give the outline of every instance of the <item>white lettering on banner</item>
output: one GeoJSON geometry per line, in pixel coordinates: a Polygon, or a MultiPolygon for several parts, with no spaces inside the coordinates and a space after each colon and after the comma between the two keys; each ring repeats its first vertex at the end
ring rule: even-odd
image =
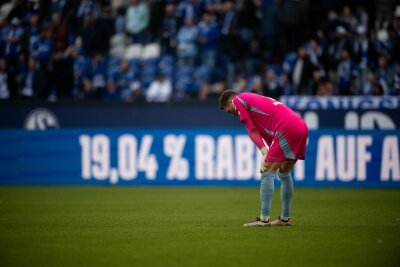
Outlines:
{"type": "Polygon", "coordinates": [[[232,136],[230,135],[223,135],[218,138],[217,143],[217,147],[216,170],[216,178],[221,181],[225,176],[228,180],[232,180],[234,176],[233,157],[233,149],[232,136]]]}
{"type": "Polygon", "coordinates": [[[181,181],[187,179],[189,175],[189,165],[188,160],[182,157],[186,142],[186,135],[173,135],[171,134],[164,137],[164,154],[171,158],[168,168],[166,176],[168,180],[172,180],[176,179],[181,181]]]}
{"type": "Polygon", "coordinates": [[[79,137],[79,141],[81,148],[81,174],[82,178],[86,180],[90,179],[91,175],[91,157],[90,152],[91,154],[90,145],[90,137],[87,135],[82,135],[79,137]]]}
{"type": "Polygon", "coordinates": [[[355,176],[355,140],[354,136],[337,136],[337,148],[336,152],[337,164],[337,174],[338,178],[344,182],[353,180],[355,176]]]}
{"type": "Polygon", "coordinates": [[[316,177],[315,177],[317,181],[324,181],[326,177],[328,181],[333,181],[335,178],[334,151],[334,144],[332,136],[323,135],[319,138],[317,147],[318,147],[317,151],[316,170],[316,177]]]}
{"type": "Polygon", "coordinates": [[[334,181],[337,179],[344,182],[348,182],[356,180],[359,181],[366,181],[366,175],[367,163],[371,161],[371,154],[366,148],[372,144],[372,136],[358,136],[356,137],[351,135],[347,136],[339,135],[336,138],[336,159],[335,156],[335,145],[333,136],[328,135],[324,135],[319,138],[318,143],[316,166],[316,181],[334,181]],[[357,164],[357,169],[355,165],[355,164],[357,164]]]}
{"type": "Polygon", "coordinates": [[[358,136],[357,139],[357,180],[360,181],[365,181],[367,176],[366,169],[367,171],[367,163],[371,161],[372,157],[370,152],[367,149],[367,147],[371,146],[373,142],[372,136],[364,135],[362,136],[358,136]]]}
{"type": "Polygon", "coordinates": [[[253,179],[260,180],[259,167],[257,163],[261,160],[261,154],[256,150],[254,145],[247,135],[239,135],[235,136],[233,141],[231,135],[221,135],[216,141],[212,136],[206,135],[197,135],[195,138],[195,178],[198,180],[241,180],[241,181],[253,179]]]}
{"type": "Polygon", "coordinates": [[[397,182],[400,181],[400,162],[398,137],[392,135],[384,138],[382,149],[382,160],[381,165],[380,180],[384,182],[388,182],[388,181],[392,180],[397,182]]]}
{"type": "Polygon", "coordinates": [[[346,113],[344,117],[344,128],[348,130],[358,130],[359,128],[359,116],[356,112],[352,111],[350,111],[346,113]]]}
{"type": "Polygon", "coordinates": [[[99,134],[93,137],[92,142],[92,162],[93,160],[92,169],[93,177],[99,180],[103,180],[107,179],[109,174],[110,158],[109,154],[110,148],[110,144],[109,139],[107,136],[99,134]]]}
{"type": "Polygon", "coordinates": [[[396,129],[396,125],[395,124],[390,117],[385,114],[381,112],[374,111],[370,111],[368,112],[367,112],[361,116],[361,129],[365,130],[368,129],[375,129],[375,128],[388,130],[392,129],[396,129]],[[374,126],[376,125],[377,127],[374,126]]]}
{"type": "MultiPolygon", "coordinates": [[[[136,178],[138,171],[136,157],[137,159],[137,141],[135,137],[129,134],[125,134],[120,137],[118,143],[118,168],[119,176],[124,180],[129,181],[136,178]]],[[[112,183],[118,183],[118,175],[113,174],[112,179],[110,179],[112,183]]]]}
{"type": "Polygon", "coordinates": [[[298,160],[295,165],[294,168],[294,180],[299,181],[303,181],[305,178],[305,161],[303,160],[298,160]]]}
{"type": "Polygon", "coordinates": [[[209,179],[213,179],[214,163],[214,156],[215,144],[214,140],[211,136],[207,135],[197,135],[195,139],[195,175],[198,180],[209,179]]]}
{"type": "MultiPolygon", "coordinates": [[[[313,111],[308,111],[304,113],[303,118],[307,125],[309,130],[314,130],[319,128],[319,118],[317,113],[313,111]]],[[[305,178],[305,161],[303,160],[298,160],[294,166],[294,176],[293,178],[297,181],[303,181],[305,178]]],[[[307,140],[307,144],[308,146],[309,139],[308,137],[307,140]]]]}
{"type": "Polygon", "coordinates": [[[387,115],[381,112],[375,111],[370,111],[360,115],[353,111],[345,113],[344,121],[345,125],[345,129],[352,130],[363,129],[361,130],[383,129],[387,130],[396,129],[396,126],[392,119],[387,115]]]}
{"type": "Polygon", "coordinates": [[[235,151],[236,165],[235,163],[236,171],[236,176],[238,180],[248,180],[253,177],[254,169],[255,169],[254,162],[253,157],[254,159],[254,148],[255,148],[254,144],[248,136],[243,135],[239,135],[235,137],[235,151]]]}
{"type": "Polygon", "coordinates": [[[120,178],[126,181],[130,181],[138,177],[138,171],[144,172],[147,179],[150,180],[155,180],[158,169],[158,164],[155,155],[150,154],[153,138],[151,135],[144,135],[139,149],[137,140],[134,135],[127,134],[121,135],[118,139],[118,152],[117,167],[110,167],[110,141],[108,137],[102,134],[98,134],[91,137],[88,135],[81,135],[79,138],[79,142],[81,146],[81,150],[82,178],[86,180],[90,179],[103,180],[109,179],[112,184],[117,184],[120,178]]]}

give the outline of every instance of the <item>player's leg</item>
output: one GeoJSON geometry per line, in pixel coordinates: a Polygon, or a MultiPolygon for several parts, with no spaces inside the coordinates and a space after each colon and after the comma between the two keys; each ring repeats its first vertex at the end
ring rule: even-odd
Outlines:
{"type": "Polygon", "coordinates": [[[298,159],[304,158],[307,139],[308,137],[308,129],[304,121],[299,119],[294,121],[282,132],[280,132],[278,138],[279,148],[284,154],[286,159],[280,166],[278,172],[278,176],[281,182],[281,197],[282,209],[280,217],[271,223],[273,225],[280,225],[282,226],[291,225],[290,218],[290,212],[293,195],[293,180],[291,174],[292,169],[298,159]]]}
{"type": "Polygon", "coordinates": [[[278,171],[278,176],[280,180],[281,184],[280,191],[280,195],[282,207],[281,213],[278,219],[271,222],[271,225],[276,226],[287,226],[291,225],[290,217],[290,213],[293,195],[293,180],[291,175],[291,171],[296,161],[294,160],[287,160],[286,162],[282,163],[278,171]]]}
{"type": "Polygon", "coordinates": [[[272,201],[274,193],[274,183],[276,171],[279,169],[280,163],[267,163],[266,166],[267,171],[261,174],[260,193],[260,205],[261,203],[260,217],[257,217],[255,221],[244,224],[243,226],[247,227],[260,226],[270,226],[270,214],[272,201]]]}
{"type": "Polygon", "coordinates": [[[277,162],[268,162],[266,165],[266,169],[267,171],[261,174],[260,195],[261,208],[260,215],[261,220],[268,221],[269,221],[270,217],[271,206],[274,193],[274,182],[276,173],[281,163],[277,162]]]}

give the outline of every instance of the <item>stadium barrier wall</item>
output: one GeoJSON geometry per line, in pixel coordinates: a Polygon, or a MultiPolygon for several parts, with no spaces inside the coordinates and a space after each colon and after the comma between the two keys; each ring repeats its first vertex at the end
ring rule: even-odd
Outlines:
{"type": "MultiPolygon", "coordinates": [[[[141,128],[101,129],[91,129],[85,128],[42,131],[32,131],[5,129],[0,132],[0,184],[5,185],[225,185],[229,186],[240,185],[258,185],[260,177],[258,170],[261,155],[242,128],[205,128],[191,129],[187,128],[157,129],[141,128]]],[[[355,130],[322,129],[310,131],[306,160],[298,162],[293,172],[295,186],[382,187],[400,187],[400,167],[399,142],[400,130],[355,130]]]]}
{"type": "MultiPolygon", "coordinates": [[[[55,103],[41,102],[0,102],[0,128],[5,129],[17,129],[42,130],[56,128],[107,128],[111,127],[162,128],[205,128],[234,127],[239,128],[243,127],[237,119],[227,115],[219,110],[217,100],[205,102],[180,103],[152,105],[141,105],[129,103],[91,102],[59,102],[55,103]]],[[[361,129],[393,129],[400,128],[400,97],[301,97],[294,96],[290,97],[282,97],[281,101],[301,114],[311,129],[333,128],[354,130],[361,129]]]]}

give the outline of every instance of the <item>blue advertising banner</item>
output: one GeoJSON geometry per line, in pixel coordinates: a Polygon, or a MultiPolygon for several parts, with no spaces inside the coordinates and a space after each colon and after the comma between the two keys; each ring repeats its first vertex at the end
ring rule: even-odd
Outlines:
{"type": "MultiPolygon", "coordinates": [[[[83,129],[42,131],[0,130],[0,185],[9,185],[137,185],[258,185],[260,177],[258,170],[261,155],[243,129],[231,128],[211,129],[161,129],[128,128],[124,129],[83,129]]],[[[399,130],[373,131],[314,130],[310,132],[306,160],[298,162],[293,171],[295,186],[343,186],[400,187],[399,130]]]]}
{"type": "MultiPolygon", "coordinates": [[[[238,120],[220,111],[218,100],[208,102],[135,105],[131,103],[114,103],[110,102],[92,103],[68,102],[64,103],[32,102],[11,103],[5,102],[0,102],[0,129],[16,129],[37,130],[83,128],[164,128],[229,128],[233,127],[242,128],[243,126],[238,120]]],[[[337,128],[351,130],[373,130],[378,129],[385,130],[400,129],[400,97],[323,97],[291,96],[282,98],[283,102],[291,107],[302,116],[311,129],[337,128]]]]}
{"type": "Polygon", "coordinates": [[[279,98],[279,101],[293,109],[298,110],[322,110],[326,109],[331,110],[355,110],[359,109],[363,110],[376,109],[400,109],[400,97],[396,96],[306,96],[300,95],[302,96],[283,96],[279,98]]]}

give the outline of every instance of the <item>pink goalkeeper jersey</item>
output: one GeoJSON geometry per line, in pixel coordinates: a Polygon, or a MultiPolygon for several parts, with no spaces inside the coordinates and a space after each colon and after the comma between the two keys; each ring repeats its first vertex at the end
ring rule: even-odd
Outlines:
{"type": "Polygon", "coordinates": [[[291,121],[302,118],[300,116],[288,107],[276,100],[271,98],[252,93],[241,93],[235,97],[232,101],[239,114],[240,121],[246,125],[246,128],[249,128],[249,123],[253,123],[260,135],[265,141],[268,146],[270,146],[274,136],[284,129],[291,121]]]}

